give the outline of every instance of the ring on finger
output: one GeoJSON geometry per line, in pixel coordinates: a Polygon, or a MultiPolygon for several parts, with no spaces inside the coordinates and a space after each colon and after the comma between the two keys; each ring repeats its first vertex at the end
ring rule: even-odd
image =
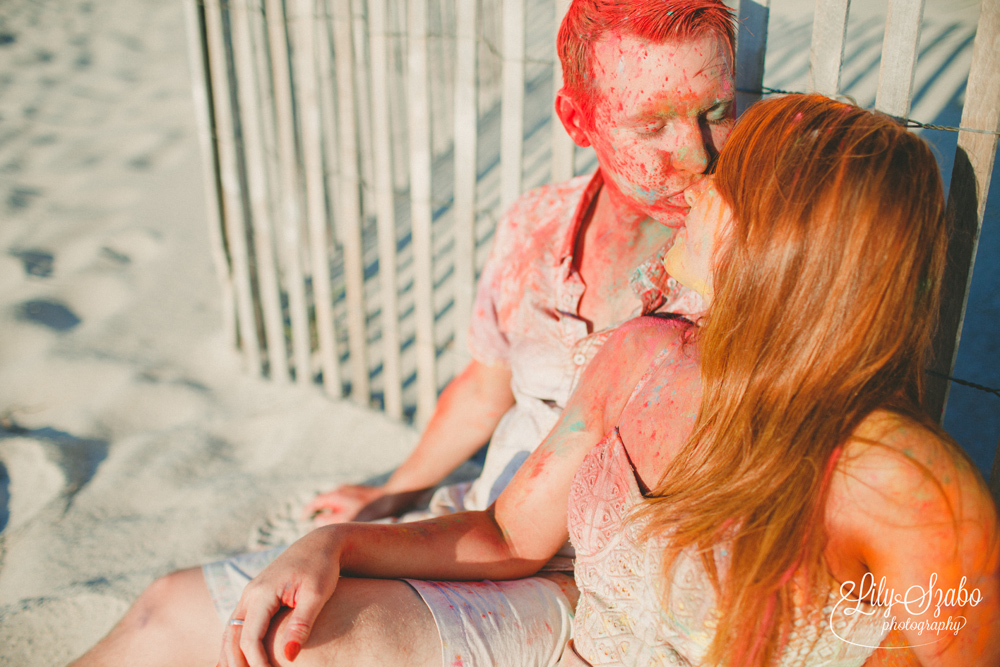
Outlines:
{"type": "Polygon", "coordinates": [[[242,619],[231,619],[227,622],[229,626],[243,626],[244,624],[244,620],[242,619]]]}

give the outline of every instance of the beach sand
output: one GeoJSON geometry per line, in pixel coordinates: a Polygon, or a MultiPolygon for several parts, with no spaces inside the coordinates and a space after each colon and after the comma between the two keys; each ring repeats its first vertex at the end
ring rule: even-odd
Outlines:
{"type": "MultiPolygon", "coordinates": [[[[209,253],[202,166],[192,105],[184,15],[179,0],[6,0],[0,7],[0,665],[24,667],[63,665],[97,642],[155,576],[245,549],[250,530],[262,516],[302,490],[373,478],[397,465],[416,440],[415,430],[345,402],[330,401],[315,387],[278,386],[247,373],[223,329],[219,291],[209,253]]],[[[793,12],[771,28],[786,44],[769,85],[802,85],[810,24],[793,12]]],[[[957,94],[951,88],[916,110],[937,117],[957,94]]],[[[956,20],[958,40],[976,15],[967,11],[956,20]]],[[[954,47],[967,59],[968,43],[954,47]]]]}
{"type": "Polygon", "coordinates": [[[0,666],[63,665],[97,641],[157,575],[244,549],[251,528],[267,511],[304,488],[368,479],[395,466],[415,442],[414,430],[348,403],[326,400],[317,387],[281,387],[249,375],[222,330],[219,291],[209,253],[202,169],[192,104],[182,4],[157,0],[12,0],[0,12],[0,410],[0,666]]]}

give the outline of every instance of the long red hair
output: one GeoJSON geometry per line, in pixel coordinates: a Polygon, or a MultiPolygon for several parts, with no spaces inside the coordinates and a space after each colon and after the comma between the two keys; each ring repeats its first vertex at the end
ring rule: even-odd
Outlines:
{"type": "Polygon", "coordinates": [[[762,101],[743,114],[719,157],[715,185],[734,213],[732,228],[714,260],[714,301],[699,334],[704,399],[692,433],[647,503],[651,533],[670,532],[671,552],[664,561],[666,582],[677,551],[698,547],[719,591],[720,621],[707,663],[762,667],[776,659],[791,627],[795,588],[814,604],[828,595],[831,580],[823,561],[823,517],[829,479],[838,451],[864,418],[878,408],[899,412],[933,428],[920,406],[947,245],[943,192],[936,163],[926,143],[887,117],[819,96],[796,95],[762,101]],[[716,573],[711,546],[729,542],[731,555],[725,574],[716,573]]]}

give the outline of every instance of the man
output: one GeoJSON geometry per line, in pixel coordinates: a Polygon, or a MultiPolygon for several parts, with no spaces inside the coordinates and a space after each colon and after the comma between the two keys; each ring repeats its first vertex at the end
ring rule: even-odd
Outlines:
{"type": "MultiPolygon", "coordinates": [[[[682,191],[705,171],[727,135],[733,119],[731,75],[728,64],[719,63],[712,73],[701,73],[701,82],[668,80],[677,65],[647,52],[625,53],[636,45],[605,39],[614,3],[599,3],[593,9],[574,4],[560,33],[559,49],[567,86],[557,95],[556,110],[576,144],[595,147],[600,167],[596,174],[532,191],[517,201],[500,222],[490,257],[481,276],[469,339],[473,361],[445,388],[437,408],[414,451],[382,487],[347,485],[316,497],[305,509],[317,525],[396,516],[410,508],[414,500],[441,481],[493,437],[482,476],[472,484],[441,489],[432,500],[428,515],[487,508],[527,455],[549,431],[583,368],[614,325],[634,316],[660,310],[687,314],[698,310],[696,296],[668,283],[655,252],[665,246],[687,210],[682,191]],[[666,99],[641,101],[644,89],[625,92],[625,62],[638,64],[653,77],[668,75],[666,99]],[[630,290],[626,280],[643,259],[635,283],[630,290]],[[606,78],[606,92],[594,82],[606,78]],[[602,68],[591,77],[588,68],[602,68]]],[[[665,32],[675,2],[630,5],[633,24],[642,15],[665,32]]],[[[717,10],[704,16],[694,30],[723,37],[731,54],[728,20],[717,10]]],[[[687,12],[693,15],[713,3],[697,3],[687,12]]]]}
{"type": "MultiPolygon", "coordinates": [[[[559,50],[566,84],[556,98],[556,112],[576,144],[594,147],[600,169],[593,175],[537,190],[522,197],[501,221],[479,288],[469,342],[474,361],[445,389],[436,412],[414,452],[382,489],[350,487],[318,500],[310,509],[331,508],[334,519],[371,518],[397,513],[415,493],[434,485],[493,436],[482,475],[471,487],[443,491],[434,499],[433,510],[486,508],[554,423],[582,369],[615,326],[636,315],[662,310],[696,313],[701,305],[664,275],[661,258],[687,210],[683,192],[705,174],[733,123],[733,25],[731,13],[720,0],[576,0],[559,30],[559,50]]],[[[521,581],[466,583],[341,579],[296,663],[352,664],[518,665],[554,663],[567,639],[576,592],[571,576],[557,571],[521,581]]],[[[169,575],[155,582],[112,633],[77,664],[211,664],[223,626],[247,580],[277,554],[266,552],[169,575]]],[[[252,651],[246,656],[254,666],[295,658],[301,646],[291,640],[267,657],[252,651]]]]}

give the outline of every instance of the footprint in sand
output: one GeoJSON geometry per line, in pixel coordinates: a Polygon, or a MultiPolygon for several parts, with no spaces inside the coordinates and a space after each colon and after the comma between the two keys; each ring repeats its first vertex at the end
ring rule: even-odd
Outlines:
{"type": "Polygon", "coordinates": [[[9,192],[6,203],[10,211],[16,211],[26,209],[31,206],[35,199],[42,194],[41,190],[31,187],[24,187],[16,186],[9,192]]]}
{"type": "Polygon", "coordinates": [[[26,275],[33,277],[48,278],[52,276],[54,269],[54,255],[50,252],[40,249],[27,249],[23,250],[10,250],[8,254],[21,260],[26,275]]]}
{"type": "Polygon", "coordinates": [[[11,423],[0,424],[0,532],[23,524],[56,498],[63,498],[67,503],[89,483],[107,456],[109,444],[106,440],[81,438],[53,428],[26,429],[11,423]]]}
{"type": "Polygon", "coordinates": [[[81,319],[65,304],[53,300],[41,299],[35,299],[20,304],[16,313],[17,320],[39,324],[59,332],[65,332],[73,329],[81,323],[81,319]]]}
{"type": "Polygon", "coordinates": [[[48,457],[41,442],[29,437],[0,439],[0,460],[3,488],[0,494],[0,531],[9,531],[27,522],[49,503],[60,495],[66,487],[66,478],[59,466],[48,457]]]}

